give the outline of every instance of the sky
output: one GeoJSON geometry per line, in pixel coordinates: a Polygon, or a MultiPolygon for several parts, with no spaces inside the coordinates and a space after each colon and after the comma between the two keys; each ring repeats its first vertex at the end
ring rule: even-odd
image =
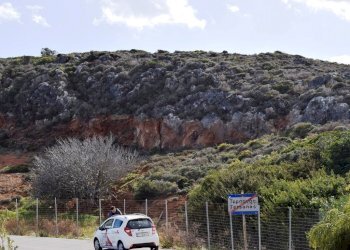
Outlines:
{"type": "Polygon", "coordinates": [[[159,49],[171,51],[184,50],[226,51],[233,53],[250,54],[279,51],[291,54],[298,54],[306,57],[350,64],[350,0],[185,0],[62,0],[58,1],[48,0],[0,0],[0,58],[28,55],[40,55],[41,48],[47,47],[60,53],[83,52],[94,50],[107,51],[138,49],[154,52],[159,49]]]}

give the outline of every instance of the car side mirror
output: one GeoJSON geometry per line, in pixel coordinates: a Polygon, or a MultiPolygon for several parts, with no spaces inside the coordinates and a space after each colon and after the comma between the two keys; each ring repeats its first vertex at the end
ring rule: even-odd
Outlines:
{"type": "Polygon", "coordinates": [[[104,231],[105,229],[102,225],[101,227],[100,225],[99,230],[104,231]]]}

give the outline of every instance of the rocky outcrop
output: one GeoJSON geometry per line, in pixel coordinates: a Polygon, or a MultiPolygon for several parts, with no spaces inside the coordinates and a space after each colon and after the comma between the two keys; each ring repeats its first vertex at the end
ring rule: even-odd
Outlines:
{"type": "Polygon", "coordinates": [[[349,120],[350,90],[350,66],[319,61],[277,52],[249,56],[234,54],[197,51],[191,52],[173,52],[159,51],[153,54],[137,50],[129,51],[76,53],[67,55],[61,54],[54,56],[0,59],[0,147],[34,150],[52,144],[57,138],[71,136],[85,137],[95,134],[114,134],[118,143],[145,149],[175,149],[210,146],[223,142],[237,142],[258,137],[265,134],[283,131],[300,122],[309,122],[315,124],[323,124],[335,121],[346,124],[349,120]]]}

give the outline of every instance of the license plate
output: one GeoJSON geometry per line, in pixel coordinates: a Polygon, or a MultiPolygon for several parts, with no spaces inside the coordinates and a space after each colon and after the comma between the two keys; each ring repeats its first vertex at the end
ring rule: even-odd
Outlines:
{"type": "Polygon", "coordinates": [[[149,236],[149,233],[147,232],[137,232],[136,235],[136,237],[144,237],[149,236]]]}

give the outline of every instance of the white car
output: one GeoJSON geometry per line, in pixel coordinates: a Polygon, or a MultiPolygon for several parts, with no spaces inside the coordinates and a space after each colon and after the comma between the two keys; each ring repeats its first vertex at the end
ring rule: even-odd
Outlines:
{"type": "Polygon", "coordinates": [[[110,249],[126,250],[127,249],[139,248],[148,247],[152,250],[159,250],[159,237],[154,224],[152,220],[148,216],[141,214],[131,214],[129,215],[116,215],[109,218],[101,224],[101,225],[96,231],[94,235],[94,246],[95,250],[110,249]]]}

